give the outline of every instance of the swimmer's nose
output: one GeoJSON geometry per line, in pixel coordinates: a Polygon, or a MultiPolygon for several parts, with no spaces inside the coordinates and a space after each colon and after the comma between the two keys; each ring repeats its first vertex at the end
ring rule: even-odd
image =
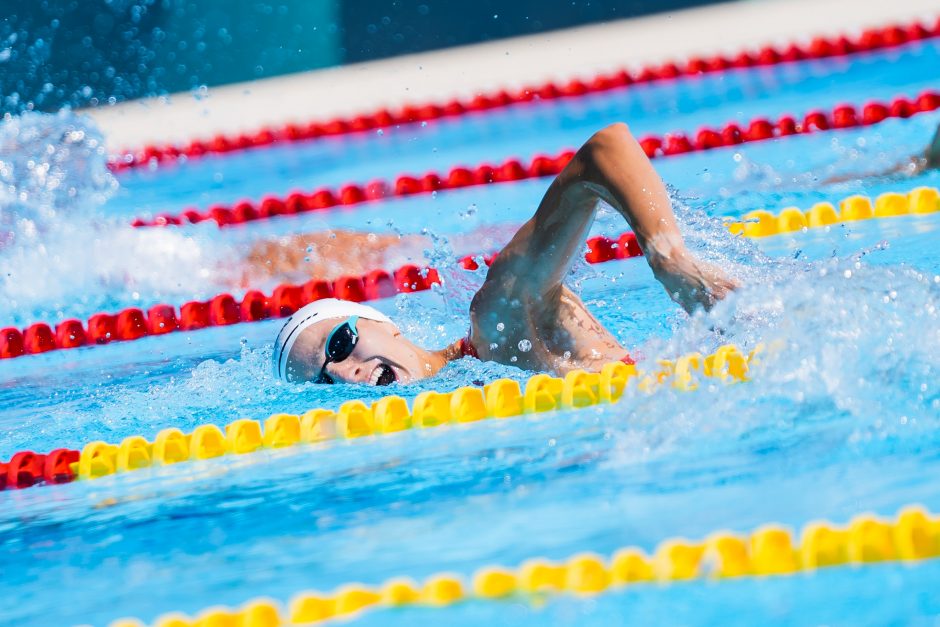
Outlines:
{"type": "Polygon", "coordinates": [[[363,383],[363,367],[361,364],[348,360],[348,361],[336,363],[334,373],[340,377],[343,381],[350,383],[363,383]]]}

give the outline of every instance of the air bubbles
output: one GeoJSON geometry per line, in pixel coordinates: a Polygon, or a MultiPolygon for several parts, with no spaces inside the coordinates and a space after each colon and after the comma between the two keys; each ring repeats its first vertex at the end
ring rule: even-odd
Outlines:
{"type": "Polygon", "coordinates": [[[521,352],[525,353],[530,351],[532,347],[532,343],[527,339],[523,339],[518,342],[518,348],[521,352]]]}

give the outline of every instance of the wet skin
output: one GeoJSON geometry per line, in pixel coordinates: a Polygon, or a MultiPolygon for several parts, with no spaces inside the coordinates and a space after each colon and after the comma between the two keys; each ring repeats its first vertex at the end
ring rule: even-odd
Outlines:
{"type": "MultiPolygon", "coordinates": [[[[698,307],[709,308],[737,286],[719,269],[698,260],[687,250],[678,229],[665,187],[643,151],[624,124],[614,124],[591,137],[549,187],[534,216],[522,226],[489,268],[486,280],[473,298],[470,310],[470,338],[481,358],[528,369],[563,374],[574,369],[597,370],[605,363],[623,358],[628,352],[595,318],[577,296],[562,284],[582,249],[601,200],[617,210],[631,226],[655,276],[674,300],[689,312],[698,307]]],[[[360,339],[353,353],[343,362],[328,364],[326,370],[337,381],[372,384],[394,380],[404,383],[436,374],[448,361],[462,357],[458,342],[437,351],[426,350],[405,339],[393,324],[362,319],[359,325],[360,339]]],[[[323,345],[329,332],[343,320],[324,320],[306,329],[290,355],[290,367],[298,376],[314,378],[325,360],[323,345]]]]}

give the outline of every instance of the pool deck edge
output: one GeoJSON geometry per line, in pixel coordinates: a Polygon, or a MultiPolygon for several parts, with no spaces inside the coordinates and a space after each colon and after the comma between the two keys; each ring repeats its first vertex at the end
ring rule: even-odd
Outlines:
{"type": "Polygon", "coordinates": [[[756,0],[715,5],[466,46],[211,88],[201,94],[185,93],[82,110],[92,117],[105,134],[111,151],[152,143],[177,143],[219,134],[255,131],[262,127],[368,113],[382,107],[394,108],[407,104],[435,102],[529,84],[590,77],[601,72],[679,60],[693,56],[736,52],[742,49],[860,31],[867,28],[925,18],[936,19],[938,8],[935,0],[906,0],[902,3],[876,3],[853,0],[756,0]]]}

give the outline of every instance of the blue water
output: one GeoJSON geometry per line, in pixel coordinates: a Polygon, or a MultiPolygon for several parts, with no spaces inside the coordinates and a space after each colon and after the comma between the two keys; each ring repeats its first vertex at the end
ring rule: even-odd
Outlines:
{"type": "MultiPolygon", "coordinates": [[[[726,266],[745,286],[708,315],[686,316],[664,294],[641,259],[577,268],[571,282],[606,325],[641,357],[652,359],[734,342],[747,349],[761,342],[774,346],[746,384],[628,396],[617,405],[226,458],[60,486],[0,493],[0,571],[17,601],[0,606],[0,624],[102,624],[127,614],[149,620],[172,609],[193,612],[217,603],[236,605],[263,594],[284,601],[299,590],[449,571],[467,574],[488,563],[514,565],[534,555],[559,559],[584,550],[607,553],[627,544],[650,550],[667,536],[698,538],[722,528],[745,532],[769,520],[798,527],[817,517],[842,522],[864,510],[889,515],[912,501],[940,511],[935,479],[940,471],[940,215],[877,220],[756,242],[731,240],[715,217],[865,193],[940,184],[938,173],[892,178],[866,176],[922,149],[940,117],[932,113],[856,131],[811,135],[658,161],[690,243],[702,256],[726,266]],[[846,172],[861,177],[838,185],[819,181],[846,172]]],[[[224,290],[251,243],[263,237],[333,227],[434,234],[450,240],[469,230],[517,224],[531,214],[547,180],[467,189],[219,231],[210,228],[134,230],[124,226],[132,208],[173,209],[209,201],[191,194],[220,172],[217,199],[448,165],[569,147],[606,121],[624,117],[638,130],[666,130],[916,91],[939,84],[934,43],[895,53],[777,70],[774,81],[744,72],[653,87],[647,103],[668,92],[670,105],[639,110],[632,90],[429,125],[410,143],[403,131],[346,141],[269,149],[119,177],[120,190],[98,169],[105,156],[86,137],[73,139],[55,171],[70,194],[38,178],[14,181],[27,196],[3,196],[3,223],[16,234],[0,251],[3,320],[18,324],[161,300],[176,303],[224,290]]],[[[0,460],[23,448],[45,450],[212,422],[338,405],[345,400],[451,388],[476,380],[529,375],[513,368],[462,360],[431,380],[396,388],[285,386],[272,380],[266,369],[277,320],[0,362],[0,460]]],[[[934,590],[938,564],[835,569],[810,576],[632,588],[590,600],[558,599],[544,605],[474,603],[443,610],[386,611],[364,617],[362,624],[574,624],[665,623],[912,624],[934,622],[940,611],[934,590]]],[[[465,332],[465,313],[477,275],[458,274],[446,240],[426,252],[449,280],[444,290],[383,301],[412,339],[437,347],[465,332]]],[[[594,230],[607,234],[626,230],[619,217],[605,211],[594,230]]],[[[18,123],[48,129],[81,122],[65,119],[19,119],[18,123]]],[[[42,141],[18,146],[22,159],[42,141]]]]}
{"type": "Polygon", "coordinates": [[[729,122],[745,123],[758,116],[773,120],[785,114],[801,117],[813,109],[830,110],[840,102],[860,106],[870,100],[889,101],[897,95],[915,96],[925,89],[935,88],[940,74],[940,42],[932,40],[876,53],[852,63],[840,58],[708,74],[691,79],[634,85],[580,98],[527,103],[502,109],[333,139],[323,139],[217,157],[205,157],[186,164],[184,177],[171,166],[149,172],[142,168],[122,175],[122,192],[107,206],[110,213],[134,216],[173,211],[190,206],[206,207],[215,202],[233,203],[243,198],[259,199],[268,193],[340,185],[351,181],[363,183],[376,178],[388,179],[399,174],[446,170],[455,165],[498,163],[512,157],[526,159],[540,153],[553,154],[579,145],[602,124],[627,120],[636,135],[682,131],[693,134],[702,126],[719,127],[729,122]]]}

